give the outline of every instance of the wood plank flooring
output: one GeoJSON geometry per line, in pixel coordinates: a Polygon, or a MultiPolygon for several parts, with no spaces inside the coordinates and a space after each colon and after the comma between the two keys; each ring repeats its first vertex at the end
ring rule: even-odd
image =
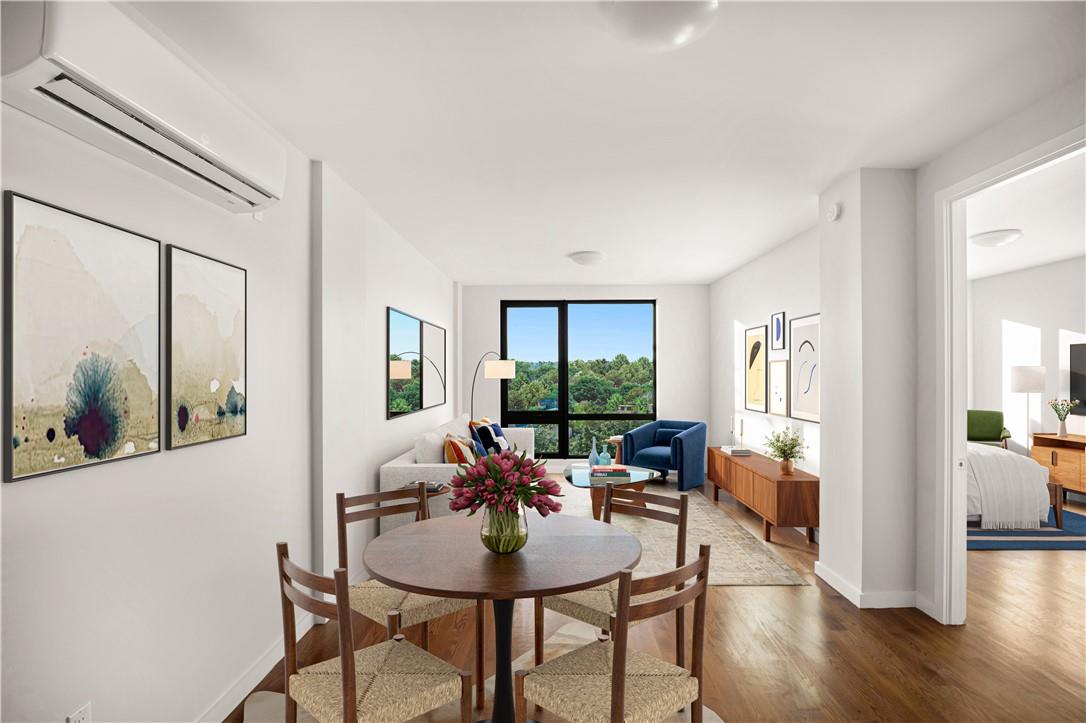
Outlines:
{"type": "MultiPolygon", "coordinates": [[[[707,625],[705,702],[726,721],[829,720],[945,721],[988,720],[1025,721],[1086,721],[1086,555],[1080,551],[989,551],[968,553],[968,624],[957,627],[941,626],[917,610],[859,610],[812,574],[818,550],[795,530],[773,530],[774,550],[812,584],[804,587],[711,587],[707,625]]],[[[473,622],[470,611],[431,623],[431,651],[462,668],[471,668],[473,622]]],[[[631,631],[630,646],[672,659],[672,618],[642,624],[631,631]]],[[[310,631],[299,646],[305,665],[336,654],[336,627],[330,623],[310,631]]],[[[531,605],[518,602],[514,626],[514,658],[532,645],[531,605]]],[[[761,520],[724,495],[717,505],[759,537],[761,520]]],[[[282,691],[281,667],[275,668],[256,689],[282,691]]],[[[358,635],[358,646],[379,642],[384,631],[368,625],[358,635]]],[[[548,635],[569,620],[548,611],[546,621],[548,635]]],[[[1071,504],[1067,509],[1086,514],[1086,506],[1071,504]]],[[[487,650],[493,650],[489,613],[487,650]]],[[[241,721],[240,707],[227,721],[241,721]]],[[[487,675],[493,674],[493,660],[487,660],[487,675]]]]}

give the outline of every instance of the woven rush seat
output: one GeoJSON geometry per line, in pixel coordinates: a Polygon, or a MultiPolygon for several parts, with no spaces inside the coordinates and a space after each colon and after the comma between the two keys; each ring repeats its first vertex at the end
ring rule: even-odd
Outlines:
{"type": "MultiPolygon", "coordinates": [[[[461,698],[461,679],[458,669],[403,639],[387,641],[355,652],[357,720],[378,723],[403,722],[461,698]]],[[[322,723],[341,723],[343,716],[341,662],[339,658],[333,658],[301,669],[289,678],[289,696],[322,723]]]]}
{"type": "MultiPolygon", "coordinates": [[[[555,596],[543,597],[543,607],[586,623],[603,630],[609,630],[611,617],[616,610],[618,591],[618,580],[596,587],[555,596]]],[[[672,592],[664,590],[633,597],[630,603],[634,605],[666,597],[672,592]]],[[[631,621],[631,625],[637,625],[644,620],[631,621]]]]}
{"type": "MultiPolygon", "coordinates": [[[[523,682],[524,698],[573,723],[609,723],[611,714],[612,668],[614,649],[611,641],[593,643],[565,654],[530,670],[523,682]]],[[[644,653],[628,649],[626,664],[625,699],[625,722],[630,723],[653,723],[666,719],[698,698],[699,682],[687,670],[644,653]]]]}
{"type": "Polygon", "coordinates": [[[400,612],[400,625],[405,628],[476,606],[475,600],[469,599],[441,598],[402,591],[388,586],[376,580],[369,580],[353,585],[350,589],[350,604],[352,609],[381,625],[385,625],[389,611],[396,610],[400,612]]]}

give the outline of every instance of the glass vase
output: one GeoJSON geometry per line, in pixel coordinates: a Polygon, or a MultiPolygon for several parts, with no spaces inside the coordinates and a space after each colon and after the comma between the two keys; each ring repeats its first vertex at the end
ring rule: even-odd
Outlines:
{"type": "Polygon", "coordinates": [[[497,507],[484,507],[480,536],[485,547],[494,553],[505,554],[516,552],[524,547],[528,538],[528,530],[525,512],[517,507],[510,510],[498,511],[497,507]]]}

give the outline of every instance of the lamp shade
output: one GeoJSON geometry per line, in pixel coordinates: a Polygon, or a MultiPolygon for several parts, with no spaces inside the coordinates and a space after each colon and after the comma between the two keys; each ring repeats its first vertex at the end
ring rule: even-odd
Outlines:
{"type": "Polygon", "coordinates": [[[412,364],[410,360],[391,360],[389,363],[389,379],[412,379],[412,364]]]}
{"type": "Polygon", "coordinates": [[[498,359],[500,360],[487,360],[484,365],[484,377],[487,379],[511,379],[515,378],[515,360],[498,359]]]}
{"type": "Polygon", "coordinates": [[[1042,366],[1012,366],[1010,370],[1011,376],[1011,391],[1017,393],[1041,393],[1045,391],[1045,380],[1046,368],[1042,366]]]}

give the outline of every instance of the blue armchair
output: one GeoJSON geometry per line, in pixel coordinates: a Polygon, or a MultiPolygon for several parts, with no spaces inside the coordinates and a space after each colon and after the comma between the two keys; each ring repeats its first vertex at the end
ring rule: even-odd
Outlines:
{"type": "Polygon", "coordinates": [[[705,423],[673,420],[656,420],[632,430],[623,435],[623,463],[660,471],[666,480],[669,468],[677,470],[679,491],[683,491],[702,486],[704,482],[707,447],[707,427],[705,423]]]}

